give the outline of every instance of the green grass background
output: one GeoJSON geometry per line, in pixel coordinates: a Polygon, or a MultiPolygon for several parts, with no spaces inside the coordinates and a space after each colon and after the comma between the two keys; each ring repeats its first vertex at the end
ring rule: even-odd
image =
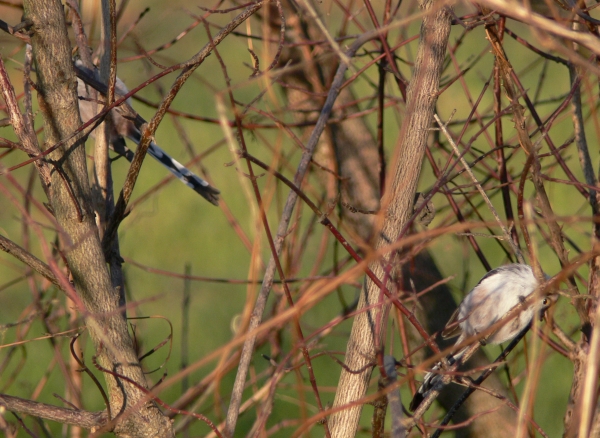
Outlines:
{"type": "MultiPolygon", "coordinates": [[[[173,179],[160,193],[138,206],[120,228],[121,255],[148,266],[181,273],[189,263],[193,275],[238,279],[247,279],[251,257],[221,212],[173,179]]],[[[232,339],[231,322],[242,312],[248,287],[201,282],[191,282],[189,363],[197,362],[232,339]]],[[[126,262],[124,269],[132,302],[142,302],[130,314],[163,316],[174,325],[173,351],[165,370],[172,376],[179,370],[183,280],[148,273],[126,262]]],[[[58,368],[51,364],[54,352],[47,340],[27,343],[9,358],[6,349],[0,349],[0,361],[10,362],[0,378],[0,390],[13,371],[19,375],[5,392],[27,398],[42,379],[49,379],[37,400],[60,405],[52,393],[64,394],[65,381],[58,368]]],[[[132,0],[118,30],[122,32],[146,6],[151,10],[133,32],[147,50],[169,41],[192,21],[186,10],[199,15],[203,11],[184,1],[150,2],[132,0]]],[[[568,360],[552,354],[543,364],[535,409],[535,420],[554,438],[562,435],[562,419],[571,382],[572,366],[568,360]]],[[[252,240],[258,236],[243,185],[244,166],[223,166],[234,158],[223,145],[202,162],[238,222],[252,240]]],[[[445,235],[432,242],[431,250],[444,275],[453,275],[457,301],[486,273],[461,237],[445,235]]],[[[185,86],[172,107],[201,116],[217,118],[215,92],[224,92],[225,84],[216,56],[211,55],[185,86]]],[[[219,48],[235,87],[236,99],[249,103],[264,87],[260,81],[248,81],[250,58],[242,39],[228,38],[219,48]]],[[[473,90],[479,90],[490,74],[492,61],[481,29],[475,29],[467,45],[456,54],[460,62],[468,64],[477,56],[485,57],[464,76],[473,90]]],[[[18,322],[31,301],[31,293],[24,280],[0,291],[0,326],[18,322]]],[[[290,372],[281,382],[268,426],[300,415],[296,374],[290,372]]],[[[588,215],[589,209],[572,187],[549,183],[547,187],[557,215],[588,215]]],[[[207,41],[204,28],[200,25],[171,48],[154,57],[166,65],[192,57],[207,41]]],[[[223,139],[223,131],[216,124],[181,121],[197,152],[205,150],[223,139]]],[[[307,334],[329,321],[340,312],[339,299],[333,293],[301,318],[307,334]]],[[[314,360],[315,370],[325,403],[332,403],[340,368],[325,355],[314,360]]],[[[438,104],[442,119],[455,111],[454,120],[465,119],[471,107],[466,101],[459,81],[442,94],[438,104]]],[[[144,352],[169,335],[168,326],[161,318],[133,321],[144,352]]],[[[157,132],[156,142],[182,161],[190,159],[168,116],[157,132]]],[[[0,211],[0,233],[21,243],[21,217],[6,198],[0,211]]],[[[147,159],[135,189],[134,198],[142,194],[167,175],[161,166],[147,159]]],[[[3,34],[1,53],[20,89],[19,65],[24,53],[14,51],[15,42],[3,34]]],[[[132,87],[151,76],[142,62],[119,63],[119,76],[132,87]]],[[[566,69],[550,66],[548,74],[556,86],[544,88],[548,99],[564,94],[569,87],[566,69]]],[[[324,350],[343,351],[351,323],[345,321],[320,343],[324,350]]],[[[0,256],[0,285],[22,275],[22,265],[5,254],[0,256]]],[[[531,56],[507,37],[506,47],[517,70],[530,65],[531,56]]],[[[571,224],[566,231],[581,248],[589,248],[589,223],[571,224]]],[[[393,109],[387,110],[387,152],[392,155],[400,121],[393,109]]],[[[557,307],[555,317],[574,332],[577,328],[574,311],[563,298],[557,307]]],[[[507,262],[496,243],[489,239],[477,239],[493,266],[507,262]]],[[[84,377],[85,409],[102,410],[102,400],[88,378],[84,377]]],[[[269,163],[271,155],[261,139],[249,134],[245,137],[251,152],[269,163]]],[[[226,412],[228,402],[210,397],[198,412],[209,412],[214,422],[222,420],[214,412],[226,412]]],[[[545,271],[552,276],[560,267],[548,247],[540,246],[540,258],[545,271]]],[[[245,436],[255,419],[255,411],[241,415],[236,436],[245,436]]],[[[552,133],[556,145],[572,134],[568,117],[552,133]]],[[[254,363],[257,374],[271,366],[259,354],[270,354],[268,346],[256,351],[254,363]]],[[[307,275],[318,249],[308,248],[298,275],[307,275]]],[[[122,183],[128,165],[121,159],[113,165],[116,187],[122,183]]],[[[528,89],[535,89],[542,66],[541,62],[526,75],[528,89]]],[[[200,380],[216,365],[213,361],[189,375],[191,384],[200,380]]],[[[428,166],[424,166],[420,187],[424,190],[430,189],[435,180],[428,166]]],[[[167,358],[164,348],[146,362],[148,370],[159,365],[167,358]]],[[[181,392],[178,383],[160,395],[166,402],[174,401],[181,392]]],[[[0,341],[5,344],[15,340],[18,327],[0,331],[0,341]]],[[[119,59],[136,53],[131,38],[120,47],[119,59]]],[[[30,339],[45,334],[45,328],[36,321],[25,338],[30,339]]],[[[221,383],[221,395],[227,395],[235,374],[229,373],[221,383]]],[[[6,167],[24,160],[22,154],[14,153],[2,160],[6,167]]],[[[347,301],[352,301],[358,289],[349,284],[341,289],[347,301]]],[[[443,218],[447,200],[439,193],[433,198],[443,218]]],[[[283,349],[288,352],[293,346],[292,330],[284,332],[283,349]]],[[[150,86],[140,94],[157,103],[160,95],[150,86]]],[[[332,33],[341,20],[333,13],[325,16],[332,33]]],[[[305,390],[309,416],[317,412],[309,389],[305,390]]],[[[6,21],[18,23],[20,14],[6,7],[6,21]]],[[[398,55],[409,58],[416,50],[415,43],[398,51],[398,55]]],[[[266,263],[270,253],[260,230],[262,260],[266,263]]],[[[278,215],[275,207],[268,212],[272,231],[277,227],[278,215]]],[[[26,181],[31,167],[12,172],[19,181],[26,181]]],[[[363,409],[362,426],[369,427],[372,407],[363,409]]],[[[209,428],[198,422],[191,436],[203,436],[209,428]]],[[[135,107],[149,120],[153,110],[136,102],[135,107]]],[[[265,97],[256,105],[273,111],[274,103],[265,97]]],[[[211,22],[225,24],[232,15],[211,16],[211,22]]],[[[58,339],[59,351],[67,358],[67,339],[58,339]]],[[[575,151],[567,162],[579,177],[575,151]]],[[[279,134],[274,130],[260,133],[273,143],[279,134]]],[[[512,369],[513,375],[526,366],[522,356],[512,369]]],[[[84,338],[86,356],[89,364],[94,350],[84,338]]],[[[357,80],[357,90],[370,93],[367,82],[357,80]]],[[[507,138],[516,137],[509,121],[504,124],[507,138]]],[[[305,209],[299,226],[307,226],[311,213],[305,209]]],[[[321,271],[325,272],[333,264],[331,250],[321,271]]],[[[170,75],[159,82],[167,89],[176,76],[170,75]]],[[[521,153],[510,166],[517,170],[524,159],[521,153]]],[[[282,203],[288,191],[282,188],[275,195],[282,203]]],[[[50,424],[54,437],[63,430],[60,425],[50,424]]],[[[486,347],[490,357],[497,355],[498,347],[486,347]]],[[[374,68],[366,73],[371,81],[377,80],[374,68]]],[[[419,25],[412,23],[407,34],[414,35],[419,25]]],[[[291,428],[280,431],[275,436],[289,436],[291,428]]],[[[388,82],[389,94],[397,94],[397,88],[388,82]]],[[[9,128],[2,128],[2,135],[12,139],[9,128]]],[[[42,256],[34,239],[31,251],[42,256]]],[[[314,428],[309,436],[320,436],[322,430],[314,428]]],[[[489,92],[481,108],[491,105],[489,92]]],[[[57,304],[65,299],[60,293],[55,293],[57,304]]],[[[403,72],[410,78],[410,68],[403,64],[403,72]]],[[[308,388],[306,373],[302,370],[303,384],[308,388]]],[[[253,22],[253,31],[260,36],[260,28],[253,22]]],[[[282,114],[283,120],[292,121],[291,115],[282,114]]],[[[408,392],[403,391],[403,402],[408,402],[408,392]]],[[[161,377],[159,372],[149,378],[155,381],[161,377]]],[[[84,9],[90,21],[92,8],[84,9]]],[[[261,59],[263,69],[271,59],[261,59]]],[[[565,179],[558,170],[553,176],[565,179]]],[[[446,81],[453,74],[447,68],[446,81]]],[[[291,161],[298,162],[298,150],[291,161]]],[[[461,32],[453,29],[453,39],[461,32]]],[[[597,165],[597,149],[592,152],[597,165]]],[[[474,145],[486,151],[485,144],[474,145]]],[[[266,176],[258,181],[264,187],[266,176]]],[[[529,184],[529,198],[534,196],[529,184]]],[[[67,325],[64,316],[59,324],[67,325]]],[[[374,114],[369,120],[375,126],[374,114]]]]}

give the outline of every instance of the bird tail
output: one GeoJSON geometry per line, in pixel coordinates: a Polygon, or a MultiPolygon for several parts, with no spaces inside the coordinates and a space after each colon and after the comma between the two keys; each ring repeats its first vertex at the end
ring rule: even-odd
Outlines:
{"type": "MultiPolygon", "coordinates": [[[[425,376],[422,383],[417,390],[409,406],[409,409],[414,412],[428,395],[431,390],[440,390],[442,382],[443,374],[441,371],[444,367],[441,361],[435,364],[430,371],[425,376]]],[[[455,354],[446,356],[446,361],[448,366],[453,366],[461,359],[467,350],[467,346],[455,354]]]]}
{"type": "Polygon", "coordinates": [[[156,144],[153,141],[148,148],[148,154],[157,160],[178,178],[183,183],[195,191],[214,205],[218,205],[218,203],[220,191],[212,186],[206,181],[193,173],[176,160],[170,156],[156,144]]]}
{"type": "MultiPolygon", "coordinates": [[[[432,389],[441,381],[441,375],[439,372],[442,368],[442,362],[437,362],[432,368],[432,370],[425,375],[423,381],[417,390],[410,404],[409,409],[414,412],[420,405],[427,396],[432,389]]],[[[452,356],[448,356],[447,361],[453,360],[452,356]]]]}
{"type": "MultiPolygon", "coordinates": [[[[148,153],[162,164],[182,182],[214,205],[218,205],[218,196],[220,191],[213,187],[207,182],[196,175],[170,156],[152,141],[148,149],[148,153]]],[[[75,60],[76,71],[81,79],[82,75],[86,80],[78,79],[78,93],[81,97],[79,103],[82,120],[86,122],[96,115],[94,108],[90,100],[86,83],[95,83],[94,88],[103,94],[107,93],[108,87],[102,83],[98,70],[86,68],[80,59],[75,60]]],[[[141,134],[131,119],[121,116],[118,111],[112,110],[111,114],[114,129],[110,138],[112,149],[118,154],[123,156],[131,163],[134,153],[126,147],[123,137],[127,137],[139,145],[141,134]]],[[[117,91],[121,96],[128,93],[127,86],[117,77],[117,91]]]]}

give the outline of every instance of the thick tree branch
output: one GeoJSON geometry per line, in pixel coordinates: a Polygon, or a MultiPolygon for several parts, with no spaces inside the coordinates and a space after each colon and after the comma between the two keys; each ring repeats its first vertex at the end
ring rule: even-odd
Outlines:
{"type": "Polygon", "coordinates": [[[28,266],[36,272],[41,275],[61,289],[62,289],[60,282],[56,277],[49,266],[27,251],[4,236],[0,235],[0,250],[1,250],[13,256],[28,266]]]}
{"type": "MultiPolygon", "coordinates": [[[[86,314],[86,324],[97,350],[98,360],[104,368],[113,370],[144,387],[146,383],[124,319],[119,311],[118,293],[113,289],[100,242],[93,212],[83,139],[79,135],[73,136],[81,124],[79,115],[76,80],[73,70],[70,46],[61,2],[38,0],[24,1],[25,18],[31,19],[33,35],[31,39],[38,81],[38,99],[43,117],[46,146],[61,144],[49,154],[47,159],[52,165],[49,200],[61,230],[60,243],[72,275],[75,287],[85,309],[78,309],[86,314]]],[[[145,393],[127,381],[105,374],[112,412],[120,415],[113,428],[117,435],[138,436],[173,436],[171,423],[159,410],[155,404],[147,400],[145,393]],[[145,401],[142,409],[128,410],[129,406],[134,406],[141,400],[145,401]]]]}
{"type": "Polygon", "coordinates": [[[17,413],[29,415],[44,419],[77,426],[93,431],[103,426],[109,420],[106,411],[98,412],[92,412],[59,407],[52,405],[11,396],[4,394],[0,394],[0,405],[9,411],[17,413]]]}
{"type": "MultiPolygon", "coordinates": [[[[413,212],[413,203],[427,141],[432,123],[439,84],[450,28],[450,16],[445,8],[435,8],[433,1],[425,1],[420,5],[426,13],[421,28],[420,40],[414,72],[408,91],[407,109],[400,136],[402,142],[398,145],[393,168],[394,175],[389,188],[382,202],[382,208],[385,213],[385,218],[376,247],[380,248],[396,242],[413,212]]],[[[377,306],[382,292],[371,279],[367,279],[361,293],[359,309],[374,306],[367,311],[361,313],[355,318],[346,353],[346,368],[342,371],[333,408],[348,407],[336,413],[330,419],[331,435],[337,438],[355,436],[362,406],[355,403],[365,395],[369,382],[372,370],[368,365],[375,362],[376,346],[380,345],[382,329],[376,326],[386,313],[385,306],[377,306]],[[366,371],[356,373],[349,372],[345,369],[366,371]]],[[[396,258],[391,254],[382,262],[375,263],[370,267],[383,282],[394,276],[393,272],[398,268],[396,258]],[[391,271],[384,265],[390,265],[391,271]]]]}

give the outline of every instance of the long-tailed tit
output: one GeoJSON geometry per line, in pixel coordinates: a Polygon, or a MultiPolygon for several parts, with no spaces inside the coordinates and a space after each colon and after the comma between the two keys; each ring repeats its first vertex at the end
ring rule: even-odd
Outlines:
{"type": "MultiPolygon", "coordinates": [[[[157,160],[171,172],[183,183],[195,191],[211,203],[217,205],[219,191],[204,180],[196,175],[170,156],[152,141],[148,149],[148,154],[157,160]]],[[[112,120],[112,129],[109,140],[111,148],[131,162],[134,156],[133,152],[126,147],[124,137],[128,138],[138,145],[141,140],[141,133],[135,123],[121,114],[118,109],[113,109],[109,114],[112,120]]],[[[90,96],[91,87],[78,77],[78,88],[80,115],[84,124],[96,115],[97,104],[90,96]]],[[[85,79],[95,84],[93,88],[105,88],[99,90],[103,95],[108,88],[102,82],[96,69],[92,70],[84,67],[80,59],[75,61],[75,65],[78,70],[78,76],[84,75],[85,79]]],[[[117,77],[116,84],[116,93],[122,96],[130,92],[123,82],[117,77]]],[[[130,99],[126,102],[131,105],[130,99]]],[[[93,130],[90,135],[94,136],[93,130]]]]}
{"type": "MultiPolygon", "coordinates": [[[[457,346],[471,338],[475,339],[511,313],[513,317],[500,327],[483,338],[477,340],[482,344],[498,344],[511,340],[528,327],[535,315],[542,318],[546,309],[556,301],[557,295],[546,295],[535,298],[527,299],[538,288],[539,284],[530,266],[522,264],[509,264],[493,270],[487,273],[465,298],[450,319],[442,333],[442,338],[451,338],[460,335],[455,344],[457,346]],[[523,309],[516,309],[519,305],[523,309]]],[[[430,390],[440,382],[442,377],[438,371],[443,368],[440,361],[432,368],[432,372],[426,374],[410,405],[411,412],[417,409],[430,390]]],[[[460,360],[470,346],[468,345],[447,357],[448,363],[454,364],[460,360]]]]}

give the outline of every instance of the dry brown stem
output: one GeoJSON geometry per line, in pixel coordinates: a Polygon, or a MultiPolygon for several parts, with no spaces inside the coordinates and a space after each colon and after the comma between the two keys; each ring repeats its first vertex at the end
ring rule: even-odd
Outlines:
{"type": "MultiPolygon", "coordinates": [[[[421,27],[420,41],[413,76],[408,89],[406,114],[402,124],[401,144],[398,148],[392,167],[392,182],[382,201],[383,221],[376,247],[381,248],[397,241],[413,212],[413,202],[430,127],[432,123],[440,76],[450,29],[450,17],[446,8],[427,1],[420,4],[426,14],[421,27]]],[[[360,297],[359,310],[380,303],[376,308],[359,314],[354,321],[346,353],[345,364],[351,370],[359,370],[373,362],[377,353],[377,346],[381,344],[383,315],[387,313],[386,306],[380,301],[381,290],[367,278],[360,297]]],[[[354,404],[366,394],[372,370],[368,368],[359,374],[342,371],[333,408],[345,407],[345,409],[334,414],[329,421],[332,434],[335,438],[351,437],[355,435],[362,406],[354,404]]],[[[370,266],[373,271],[387,286],[386,280],[394,277],[398,268],[396,254],[391,254],[370,266]]]]}

